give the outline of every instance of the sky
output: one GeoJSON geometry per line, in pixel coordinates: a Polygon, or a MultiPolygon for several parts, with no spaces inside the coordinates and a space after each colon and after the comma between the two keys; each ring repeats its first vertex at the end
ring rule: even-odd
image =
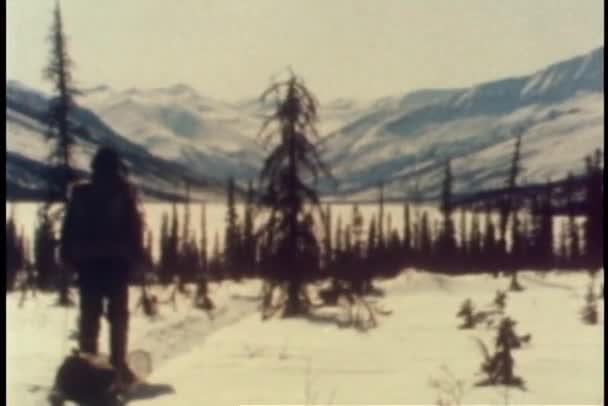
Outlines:
{"type": "MultiPolygon", "coordinates": [[[[77,85],[86,88],[104,84],[118,89],[163,87],[183,82],[210,98],[234,101],[259,96],[272,80],[290,67],[299,75],[322,102],[340,98],[367,100],[401,94],[419,89],[464,87],[501,78],[529,74],[552,63],[582,54],[603,45],[604,27],[603,0],[306,0],[128,0],[60,0],[70,55],[76,64],[73,73],[77,85]]],[[[51,90],[42,75],[50,50],[48,39],[54,0],[7,0],[7,77],[45,91],[51,90]]]]}

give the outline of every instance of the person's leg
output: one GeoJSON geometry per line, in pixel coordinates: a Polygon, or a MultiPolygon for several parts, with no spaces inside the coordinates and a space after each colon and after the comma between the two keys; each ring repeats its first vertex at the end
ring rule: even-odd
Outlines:
{"type": "Polygon", "coordinates": [[[81,277],[80,284],[80,305],[79,336],[79,342],[80,350],[87,353],[97,354],[98,350],[98,338],[100,326],[100,320],[103,308],[102,303],[103,298],[102,293],[94,281],[87,280],[81,277]]]}
{"type": "Polygon", "coordinates": [[[122,367],[126,365],[127,350],[128,342],[128,321],[129,317],[128,302],[128,279],[120,277],[118,278],[111,278],[112,282],[108,294],[109,303],[108,312],[108,317],[110,325],[110,337],[111,361],[113,365],[122,367]]]}

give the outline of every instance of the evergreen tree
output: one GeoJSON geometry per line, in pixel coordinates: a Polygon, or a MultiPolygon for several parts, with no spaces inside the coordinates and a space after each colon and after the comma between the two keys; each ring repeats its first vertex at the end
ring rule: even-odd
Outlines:
{"type": "Polygon", "coordinates": [[[194,279],[198,269],[198,259],[196,243],[191,235],[190,212],[190,196],[189,192],[190,188],[188,183],[186,183],[186,196],[184,206],[184,217],[182,227],[182,235],[178,242],[178,269],[180,285],[179,286],[180,292],[185,290],[184,282],[190,282],[194,279]]]}
{"type": "Polygon", "coordinates": [[[325,218],[326,220],[324,226],[323,249],[324,255],[323,266],[327,276],[333,263],[334,252],[332,242],[332,219],[331,206],[326,204],[325,213],[325,218]]]}
{"type": "Polygon", "coordinates": [[[496,233],[494,224],[493,220],[491,216],[491,212],[488,207],[486,212],[485,227],[483,246],[483,252],[484,264],[487,270],[494,272],[495,276],[498,276],[496,272],[497,268],[496,259],[497,246],[496,233]]]}
{"type": "Polygon", "coordinates": [[[233,277],[240,280],[241,272],[240,268],[241,250],[241,235],[238,217],[235,202],[235,188],[234,179],[230,178],[227,185],[227,202],[226,225],[224,249],[224,264],[228,273],[233,277]]]}
{"type": "Polygon", "coordinates": [[[603,266],[603,227],[604,223],[603,218],[603,180],[602,155],[599,149],[592,155],[586,157],[586,168],[587,172],[586,183],[585,210],[584,237],[585,241],[584,248],[585,266],[594,274],[603,266]]]}
{"type": "Polygon", "coordinates": [[[585,296],[585,305],[581,312],[582,320],[587,324],[596,325],[598,322],[597,299],[593,291],[593,284],[590,284],[587,294],[585,296]]]}
{"type": "Polygon", "coordinates": [[[34,260],[38,274],[38,287],[42,290],[49,290],[57,287],[59,278],[58,275],[58,266],[55,254],[55,241],[56,239],[52,221],[49,217],[49,212],[44,208],[48,207],[44,204],[39,212],[38,223],[35,233],[34,250],[34,260]]]}
{"type": "Polygon", "coordinates": [[[482,238],[480,226],[479,221],[479,216],[477,210],[474,210],[472,214],[471,227],[470,240],[468,250],[471,265],[475,271],[479,268],[478,265],[482,260],[482,238]]]}
{"type": "Polygon", "coordinates": [[[334,252],[334,256],[336,261],[339,265],[338,266],[342,268],[341,260],[342,260],[344,252],[344,237],[342,224],[342,220],[340,215],[338,215],[336,227],[335,245],[334,252]]]}
{"type": "Polygon", "coordinates": [[[276,95],[277,109],[264,123],[260,131],[268,141],[276,137],[279,139],[265,162],[260,176],[263,186],[262,204],[275,214],[274,221],[268,221],[262,230],[269,234],[272,227],[275,241],[272,254],[275,263],[281,265],[281,272],[276,275],[287,284],[287,302],[282,316],[300,315],[308,310],[308,302],[304,288],[311,278],[311,274],[300,260],[311,252],[318,251],[317,243],[313,237],[310,210],[317,209],[324,218],[314,184],[320,171],[329,177],[331,176],[319,157],[314,139],[320,140],[315,125],[317,121],[317,102],[298,77],[292,74],[286,82],[273,84],[262,96],[263,101],[270,95],[276,95]],[[270,128],[271,124],[276,124],[276,131],[270,128]]]}
{"type": "Polygon", "coordinates": [[[167,282],[172,281],[179,276],[179,227],[178,217],[176,204],[173,202],[172,209],[171,223],[167,243],[167,269],[166,275],[168,279],[167,282]]]}
{"type": "Polygon", "coordinates": [[[529,265],[531,260],[533,257],[533,228],[531,222],[532,216],[529,214],[523,218],[521,226],[520,241],[520,245],[521,253],[523,260],[529,265]]]}
{"type": "Polygon", "coordinates": [[[541,205],[540,222],[540,230],[538,238],[537,250],[538,248],[541,261],[540,265],[541,269],[549,269],[553,266],[554,256],[553,212],[552,205],[552,188],[549,182],[548,182],[545,188],[544,194],[541,205]]]}
{"type": "Polygon", "coordinates": [[[511,265],[509,265],[512,276],[512,282],[514,285],[517,278],[517,270],[523,265],[525,256],[524,237],[522,234],[522,227],[519,215],[518,210],[513,210],[512,214],[511,231],[511,244],[510,257],[509,261],[511,265]]]}
{"type": "Polygon", "coordinates": [[[525,391],[525,385],[523,379],[514,374],[514,361],[512,355],[512,351],[520,347],[522,339],[517,336],[514,330],[514,321],[507,317],[502,320],[498,328],[495,353],[491,356],[483,343],[479,340],[481,346],[485,357],[484,363],[482,365],[482,370],[488,377],[477,384],[478,386],[495,385],[500,385],[515,386],[525,391]]]}
{"type": "Polygon", "coordinates": [[[354,204],[352,211],[352,218],[351,222],[352,226],[353,246],[353,254],[358,261],[362,260],[364,255],[363,254],[363,217],[361,213],[357,204],[354,204]]]}
{"type": "Polygon", "coordinates": [[[441,205],[440,209],[442,214],[442,223],[441,230],[438,236],[438,254],[437,258],[441,267],[444,269],[451,267],[456,251],[455,231],[452,216],[453,207],[452,204],[452,177],[450,160],[447,160],[445,167],[445,171],[441,199],[441,205]]]}
{"type": "MultiPolygon", "coordinates": [[[[72,73],[73,62],[67,51],[67,40],[63,28],[63,22],[59,5],[57,1],[54,12],[54,16],[49,38],[51,45],[50,60],[44,71],[45,76],[53,85],[57,95],[50,102],[47,116],[48,128],[47,137],[52,143],[49,164],[52,169],[49,174],[49,192],[46,211],[50,210],[50,203],[58,201],[62,202],[64,210],[68,200],[68,194],[69,184],[76,178],[72,160],[72,150],[75,143],[75,136],[80,132],[85,133],[82,129],[76,127],[69,118],[75,108],[74,97],[79,94],[78,90],[73,86],[72,73]]],[[[58,277],[59,305],[70,307],[73,303],[69,295],[69,283],[70,277],[68,269],[55,261],[55,269],[59,272],[58,277]]],[[[59,242],[56,238],[51,243],[54,252],[59,242]]],[[[46,214],[47,218],[53,221],[60,220],[46,214]]]]}
{"type": "Polygon", "coordinates": [[[144,255],[143,264],[145,268],[145,274],[141,276],[143,280],[140,282],[144,282],[149,274],[154,271],[153,246],[153,234],[151,230],[147,230],[146,237],[144,247],[144,255]]]}
{"type": "Polygon", "coordinates": [[[18,271],[23,267],[24,263],[23,252],[20,246],[19,239],[16,229],[15,220],[12,212],[6,224],[6,249],[5,253],[6,257],[6,286],[7,292],[14,289],[15,282],[18,271]]]}
{"type": "Polygon", "coordinates": [[[420,263],[423,267],[427,267],[431,264],[432,244],[432,240],[430,226],[428,216],[428,214],[425,210],[422,214],[420,222],[419,239],[418,247],[419,246],[420,263]]]}
{"type": "Polygon", "coordinates": [[[254,232],[253,209],[254,211],[254,194],[252,182],[248,182],[248,186],[247,197],[243,225],[243,237],[242,248],[243,266],[247,271],[247,275],[254,275],[257,267],[256,258],[256,244],[254,232]]]}
{"type": "Polygon", "coordinates": [[[378,204],[379,208],[377,224],[377,243],[376,243],[379,254],[383,253],[386,243],[386,239],[384,225],[385,220],[384,211],[384,185],[381,183],[379,186],[379,200],[378,204]]]}
{"type": "Polygon", "coordinates": [[[573,196],[574,192],[574,179],[571,172],[569,172],[567,177],[565,189],[568,218],[567,230],[568,238],[568,266],[574,268],[578,267],[580,264],[580,247],[579,228],[576,219],[575,205],[573,196]]]}
{"type": "Polygon", "coordinates": [[[557,264],[560,266],[558,267],[563,269],[568,267],[569,261],[568,236],[568,222],[566,219],[562,220],[560,225],[559,240],[558,252],[557,259],[557,264]]]}
{"type": "Polygon", "coordinates": [[[410,251],[412,247],[411,226],[410,212],[410,208],[409,204],[405,203],[404,206],[404,212],[403,219],[404,217],[403,230],[403,247],[406,254],[410,251]]]}
{"type": "MultiPolygon", "coordinates": [[[[352,234],[351,226],[347,225],[344,230],[344,240],[343,255],[348,259],[352,258],[353,249],[352,234]]],[[[350,262],[346,268],[350,270],[350,262]]],[[[351,261],[346,261],[349,262],[351,261]]]]}
{"type": "Polygon", "coordinates": [[[164,211],[162,215],[161,226],[161,232],[159,242],[159,269],[160,279],[161,283],[166,284],[171,281],[171,274],[170,276],[171,269],[170,265],[169,230],[169,221],[168,214],[164,211]]]}
{"type": "Polygon", "coordinates": [[[201,207],[201,225],[200,254],[200,270],[202,275],[206,275],[208,271],[208,251],[207,236],[206,213],[206,205],[203,203],[201,207]]]}
{"type": "MultiPolygon", "coordinates": [[[[500,257],[499,261],[506,265],[507,261],[506,236],[507,226],[510,216],[513,216],[513,229],[517,235],[519,225],[517,218],[518,203],[515,194],[515,190],[517,186],[517,180],[519,175],[522,170],[520,166],[520,156],[522,135],[520,131],[515,140],[514,150],[509,173],[506,181],[507,195],[501,200],[500,208],[499,239],[496,247],[498,256],[500,257]]],[[[521,287],[517,279],[517,274],[518,270],[517,263],[512,256],[508,261],[509,265],[505,266],[511,274],[511,288],[518,291],[521,287]]],[[[519,238],[515,234],[514,238],[519,238]]]]}
{"type": "Polygon", "coordinates": [[[468,249],[467,226],[465,209],[463,208],[460,215],[460,242],[459,246],[460,250],[461,265],[466,266],[468,261],[469,256],[468,249]]]}
{"type": "Polygon", "coordinates": [[[367,249],[366,256],[369,261],[374,260],[376,255],[377,249],[377,242],[376,221],[376,217],[373,215],[370,221],[370,225],[368,230],[367,249]]]}
{"type": "Polygon", "coordinates": [[[214,237],[214,241],[212,250],[212,254],[209,263],[209,271],[212,276],[217,280],[222,280],[224,277],[224,270],[222,254],[220,249],[219,236],[218,232],[216,230],[214,237]]]}
{"type": "Polygon", "coordinates": [[[80,93],[73,85],[72,72],[73,62],[68,53],[59,3],[57,1],[54,13],[54,17],[49,38],[51,45],[50,61],[44,72],[45,77],[52,83],[56,92],[56,97],[52,99],[49,107],[48,116],[49,129],[47,135],[53,142],[50,159],[54,169],[51,178],[51,201],[60,200],[67,203],[69,183],[74,179],[74,171],[72,167],[72,149],[75,143],[74,135],[81,129],[75,127],[69,116],[75,108],[74,97],[80,93]]]}

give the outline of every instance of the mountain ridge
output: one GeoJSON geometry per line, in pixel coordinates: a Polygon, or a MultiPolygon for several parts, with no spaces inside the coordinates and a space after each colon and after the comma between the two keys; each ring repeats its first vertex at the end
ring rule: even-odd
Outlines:
{"type": "MultiPolygon", "coordinates": [[[[520,132],[524,135],[523,148],[529,181],[536,182],[547,176],[560,177],[568,170],[581,171],[582,157],[597,147],[603,147],[603,45],[586,54],[552,64],[531,74],[485,82],[472,87],[451,89],[424,89],[365,102],[347,98],[337,98],[321,106],[319,127],[324,136],[320,146],[324,158],[340,182],[340,189],[334,189],[328,182],[318,185],[327,197],[361,199],[373,194],[379,182],[387,183],[387,197],[411,197],[414,193],[429,198],[437,195],[443,164],[448,159],[454,160],[455,190],[473,192],[499,185],[509,162],[513,137],[520,132]],[[563,158],[561,165],[553,159],[541,159],[544,151],[561,151],[563,158]]],[[[185,83],[151,89],[129,89],[121,91],[103,84],[87,88],[78,99],[79,109],[74,118],[82,127],[93,126],[83,148],[112,141],[134,159],[149,159],[162,167],[172,163],[181,176],[203,179],[217,191],[229,176],[234,176],[242,184],[256,177],[266,153],[255,137],[263,117],[271,111],[272,103],[251,99],[230,103],[204,96],[185,83]]],[[[42,137],[45,107],[49,100],[48,96],[17,81],[7,79],[7,152],[38,160],[43,159],[12,138],[18,133],[27,133],[29,138],[42,137]]],[[[155,179],[160,190],[173,183],[178,173],[167,175],[172,181],[162,181],[164,174],[153,171],[155,179]]],[[[7,184],[16,171],[7,167],[7,184]]]]}

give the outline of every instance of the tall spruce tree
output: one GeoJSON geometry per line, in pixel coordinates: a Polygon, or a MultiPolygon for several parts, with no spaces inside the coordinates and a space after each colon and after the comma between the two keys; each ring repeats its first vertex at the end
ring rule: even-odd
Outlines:
{"type": "Polygon", "coordinates": [[[299,78],[292,74],[287,81],[274,84],[262,94],[262,101],[274,94],[276,102],[276,111],[266,119],[261,128],[260,133],[265,139],[267,145],[273,140],[279,138],[264,163],[260,178],[262,185],[262,205],[272,211],[268,222],[264,225],[263,232],[268,233],[272,231],[275,241],[271,254],[275,263],[281,265],[281,271],[277,273],[277,277],[287,284],[287,302],[283,312],[284,317],[299,315],[307,312],[309,307],[304,288],[312,276],[300,259],[316,249],[308,246],[317,242],[307,237],[313,235],[309,216],[311,210],[317,209],[324,218],[314,186],[320,171],[331,178],[329,172],[320,159],[315,142],[320,139],[315,127],[317,120],[317,103],[315,99],[299,78]]]}
{"type": "Polygon", "coordinates": [[[403,238],[402,242],[404,252],[407,256],[412,247],[411,226],[410,207],[408,203],[404,203],[403,226],[403,238]]]}
{"type": "Polygon", "coordinates": [[[180,246],[179,231],[179,223],[176,203],[174,202],[172,206],[172,211],[171,222],[167,244],[167,276],[171,282],[176,278],[174,277],[179,277],[180,272],[179,267],[180,246]]]}
{"type": "Polygon", "coordinates": [[[568,235],[568,219],[564,219],[560,222],[559,229],[559,238],[558,249],[556,259],[556,263],[560,269],[564,269],[568,267],[569,261],[568,235]]]}
{"type": "Polygon", "coordinates": [[[584,245],[585,249],[584,254],[586,268],[594,275],[603,265],[603,227],[604,223],[603,218],[603,178],[602,155],[601,150],[597,149],[594,154],[586,157],[586,184],[585,209],[584,237],[585,241],[584,245]]]}
{"type": "Polygon", "coordinates": [[[184,206],[184,215],[182,227],[182,234],[177,246],[179,246],[178,265],[179,278],[180,282],[179,287],[182,292],[185,288],[184,283],[192,281],[197,273],[198,264],[197,263],[198,259],[196,243],[191,235],[190,200],[190,185],[186,180],[186,190],[184,206]]]}
{"type": "Polygon", "coordinates": [[[553,189],[549,181],[547,181],[542,199],[541,208],[541,229],[540,231],[538,248],[539,248],[542,261],[541,265],[541,269],[547,270],[552,268],[554,264],[554,244],[553,221],[553,205],[552,201],[553,189]]]}
{"type": "Polygon", "coordinates": [[[224,265],[223,256],[220,248],[219,235],[217,230],[214,235],[214,240],[213,244],[212,253],[209,263],[209,271],[213,278],[220,281],[224,279],[224,265]]]}
{"type": "Polygon", "coordinates": [[[452,218],[453,205],[452,202],[452,183],[453,181],[451,169],[450,160],[447,160],[445,166],[444,178],[441,197],[441,205],[440,209],[442,214],[442,222],[441,229],[438,236],[438,254],[437,258],[442,268],[447,268],[452,266],[456,250],[455,230],[452,218]]]}
{"type": "Polygon", "coordinates": [[[256,251],[256,240],[254,230],[254,222],[253,218],[254,214],[254,192],[251,180],[248,184],[247,196],[245,208],[243,224],[242,247],[242,263],[247,275],[251,275],[255,274],[257,268],[256,251]]]}
{"type": "Polygon", "coordinates": [[[200,271],[203,276],[207,275],[208,269],[208,251],[207,234],[206,205],[204,202],[201,207],[201,226],[200,249],[200,271]]]}
{"type": "Polygon", "coordinates": [[[169,218],[167,213],[163,211],[161,223],[161,228],[159,242],[159,275],[161,283],[166,284],[170,282],[171,278],[170,274],[171,270],[170,266],[169,231],[169,218]]]}
{"type": "Polygon", "coordinates": [[[329,275],[329,270],[333,263],[334,254],[332,240],[332,215],[331,206],[328,204],[325,209],[325,217],[323,243],[323,267],[326,275],[329,275]]]}
{"type": "Polygon", "coordinates": [[[466,265],[469,257],[468,252],[468,247],[467,226],[465,209],[462,207],[460,215],[460,238],[459,249],[460,253],[459,256],[461,259],[461,264],[466,265]]]}
{"type": "Polygon", "coordinates": [[[480,262],[482,262],[482,237],[479,220],[479,215],[477,210],[473,210],[471,222],[471,229],[468,253],[469,257],[469,262],[473,270],[478,270],[480,262]]]}
{"type": "Polygon", "coordinates": [[[496,255],[497,251],[497,247],[498,243],[496,237],[496,230],[489,206],[486,210],[485,225],[485,229],[483,243],[483,263],[486,270],[493,271],[495,276],[498,276],[497,271],[496,255]]]}
{"type": "Polygon", "coordinates": [[[16,277],[19,270],[23,267],[24,263],[23,253],[19,241],[19,236],[18,236],[13,212],[11,214],[6,223],[6,249],[5,253],[6,259],[6,288],[7,292],[13,290],[15,286],[16,277]]]}
{"type": "Polygon", "coordinates": [[[576,214],[574,196],[574,178],[571,172],[569,172],[567,177],[565,186],[566,206],[568,217],[567,232],[568,257],[567,262],[569,267],[575,268],[580,265],[580,246],[579,229],[576,220],[576,214]]]}
{"type": "Polygon", "coordinates": [[[379,254],[383,253],[386,245],[385,225],[384,204],[384,185],[382,182],[379,186],[378,214],[377,227],[377,240],[376,244],[378,249],[379,254]]]}
{"type": "Polygon", "coordinates": [[[378,250],[377,242],[378,240],[377,235],[376,216],[372,216],[369,227],[368,232],[366,256],[368,260],[373,262],[377,254],[377,248],[378,250]]]}
{"type": "Polygon", "coordinates": [[[334,256],[341,269],[341,262],[344,252],[344,233],[342,224],[342,220],[339,214],[337,218],[335,239],[334,256]]]}
{"type": "Polygon", "coordinates": [[[542,209],[543,202],[542,200],[542,196],[537,195],[532,197],[531,201],[530,216],[530,225],[529,242],[531,250],[531,254],[529,260],[531,261],[531,265],[536,269],[541,269],[543,262],[543,241],[544,237],[542,209]]]}
{"type": "Polygon", "coordinates": [[[242,276],[241,272],[241,233],[235,199],[235,185],[234,180],[231,176],[228,181],[227,186],[227,201],[226,224],[224,251],[224,264],[229,275],[238,280],[242,276]]]}
{"type": "Polygon", "coordinates": [[[419,244],[418,242],[420,260],[420,264],[428,269],[431,263],[432,247],[432,238],[430,224],[427,211],[423,211],[420,222],[419,229],[419,244]]]}
{"type": "Polygon", "coordinates": [[[352,218],[351,222],[352,226],[353,246],[353,254],[357,261],[361,261],[363,258],[363,231],[363,217],[357,204],[354,203],[352,211],[352,218]]]}
{"type": "MultiPolygon", "coordinates": [[[[513,216],[513,230],[517,233],[516,227],[519,225],[516,218],[518,209],[518,203],[515,194],[518,177],[522,170],[520,164],[522,133],[520,132],[516,137],[514,145],[514,150],[511,162],[511,166],[506,180],[507,194],[502,200],[500,206],[500,211],[499,238],[497,246],[498,254],[500,255],[501,265],[510,264],[505,268],[509,268],[512,278],[511,283],[511,287],[516,290],[521,287],[517,279],[517,268],[515,259],[512,255],[510,261],[507,261],[507,243],[506,241],[507,227],[510,216],[513,216]]],[[[517,238],[517,235],[511,236],[517,238]]]]}
{"type": "MultiPolygon", "coordinates": [[[[48,213],[40,213],[40,216],[55,221],[59,219],[54,215],[49,214],[51,204],[58,201],[62,203],[64,209],[67,204],[69,184],[75,179],[75,173],[72,161],[72,150],[75,143],[75,137],[79,132],[83,132],[82,128],[77,128],[69,118],[75,108],[74,97],[80,93],[73,85],[72,72],[73,62],[67,51],[67,39],[65,35],[59,2],[56,2],[53,21],[50,32],[49,38],[51,45],[50,60],[44,71],[44,75],[53,85],[57,95],[50,102],[47,117],[48,125],[47,138],[52,141],[51,152],[49,158],[51,170],[49,174],[49,192],[47,203],[40,209],[48,213]]],[[[67,267],[57,264],[58,274],[59,305],[66,306],[74,305],[69,295],[69,283],[70,277],[67,267]]],[[[53,239],[52,249],[56,250],[59,240],[53,239]]]]}
{"type": "Polygon", "coordinates": [[[34,250],[34,260],[36,268],[38,271],[38,288],[42,290],[49,290],[57,288],[59,276],[58,275],[58,266],[55,254],[55,243],[56,239],[53,224],[46,210],[40,210],[39,214],[37,227],[35,231],[34,250]]]}

